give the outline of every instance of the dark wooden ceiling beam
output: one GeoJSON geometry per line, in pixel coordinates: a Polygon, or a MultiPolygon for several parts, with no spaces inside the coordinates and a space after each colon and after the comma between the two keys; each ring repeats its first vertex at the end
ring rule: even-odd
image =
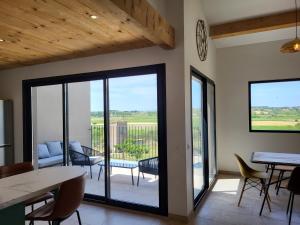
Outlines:
{"type": "MultiPolygon", "coordinates": [[[[292,27],[295,26],[296,18],[295,10],[276,14],[254,18],[237,21],[223,24],[213,25],[210,26],[210,37],[213,39],[218,39],[222,38],[235,36],[248,34],[260,32],[273,30],[292,27]]],[[[298,20],[300,23],[300,16],[298,16],[298,20]]],[[[300,9],[297,14],[300,15],[300,9]]]]}

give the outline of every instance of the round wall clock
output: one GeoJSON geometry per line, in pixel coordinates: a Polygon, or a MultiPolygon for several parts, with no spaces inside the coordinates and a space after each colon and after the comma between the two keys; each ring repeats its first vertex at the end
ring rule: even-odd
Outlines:
{"type": "Polygon", "coordinates": [[[207,57],[207,51],[208,47],[207,40],[207,33],[205,24],[203,20],[199,20],[197,21],[196,32],[196,42],[198,54],[201,61],[205,61],[207,57]]]}

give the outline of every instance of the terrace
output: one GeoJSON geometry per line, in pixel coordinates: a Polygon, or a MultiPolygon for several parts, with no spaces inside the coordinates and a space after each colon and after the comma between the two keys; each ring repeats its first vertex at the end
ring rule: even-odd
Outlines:
{"type": "MultiPolygon", "coordinates": [[[[111,162],[117,161],[120,163],[124,162],[138,165],[138,161],[159,156],[158,155],[157,142],[157,125],[152,123],[136,123],[118,122],[110,125],[110,143],[111,149],[110,158],[111,162]]],[[[126,168],[122,167],[111,167],[110,175],[111,197],[112,199],[141,204],[153,206],[158,206],[159,201],[158,180],[158,176],[147,174],[140,174],[140,179],[139,186],[137,186],[138,174],[139,170],[138,167],[134,167],[131,174],[131,169],[126,168]]],[[[86,193],[95,195],[104,196],[105,190],[105,181],[103,175],[104,171],[101,172],[99,181],[98,179],[100,168],[99,164],[92,166],[92,178],[89,176],[86,182],[86,193]]],[[[96,150],[96,155],[104,156],[104,126],[101,124],[92,124],[90,131],[92,149],[96,150]]],[[[89,174],[90,171],[89,167],[85,167],[85,168],[89,174]]]]}

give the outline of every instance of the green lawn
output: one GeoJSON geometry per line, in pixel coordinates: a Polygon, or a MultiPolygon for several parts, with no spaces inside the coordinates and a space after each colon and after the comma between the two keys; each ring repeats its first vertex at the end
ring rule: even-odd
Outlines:
{"type": "Polygon", "coordinates": [[[268,130],[273,131],[271,130],[277,131],[275,130],[280,131],[300,131],[300,127],[292,126],[252,126],[252,129],[255,130],[268,130]]]}
{"type": "Polygon", "coordinates": [[[295,131],[300,130],[300,109],[299,105],[294,107],[252,107],[251,111],[252,129],[255,130],[270,130],[270,131],[274,130],[295,131]]]}

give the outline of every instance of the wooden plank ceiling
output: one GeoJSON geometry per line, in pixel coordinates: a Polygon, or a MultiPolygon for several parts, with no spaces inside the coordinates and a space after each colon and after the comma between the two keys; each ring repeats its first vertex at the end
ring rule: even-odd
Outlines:
{"type": "Polygon", "coordinates": [[[157,45],[167,49],[172,49],[175,45],[175,34],[173,29],[146,0],[0,0],[0,69],[11,68],[73,58],[146,47],[157,45]]]}

